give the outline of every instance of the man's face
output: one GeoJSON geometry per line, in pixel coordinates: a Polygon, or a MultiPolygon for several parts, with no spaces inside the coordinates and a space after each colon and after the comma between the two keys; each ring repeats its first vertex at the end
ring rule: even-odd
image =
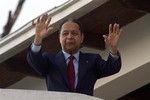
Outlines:
{"type": "Polygon", "coordinates": [[[63,50],[68,53],[76,53],[80,47],[81,43],[83,42],[84,36],[80,31],[80,29],[78,25],[79,24],[77,24],[73,22],[69,21],[67,22],[62,25],[59,37],[60,43],[63,50]]]}

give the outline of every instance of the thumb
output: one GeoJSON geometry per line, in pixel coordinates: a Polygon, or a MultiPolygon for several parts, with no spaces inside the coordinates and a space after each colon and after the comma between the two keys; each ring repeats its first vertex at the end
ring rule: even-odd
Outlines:
{"type": "Polygon", "coordinates": [[[53,27],[49,27],[46,32],[44,36],[44,38],[50,35],[52,30],[55,29],[53,27]]]}
{"type": "Polygon", "coordinates": [[[104,39],[106,39],[108,37],[105,35],[103,35],[104,39]]]}
{"type": "Polygon", "coordinates": [[[49,35],[54,28],[55,27],[50,27],[48,28],[46,34],[47,32],[47,37],[49,35]]]}
{"type": "Polygon", "coordinates": [[[52,31],[54,28],[55,27],[49,27],[47,31],[48,33],[52,31]]]}
{"type": "Polygon", "coordinates": [[[104,41],[107,42],[107,36],[105,35],[103,35],[104,41]]]}

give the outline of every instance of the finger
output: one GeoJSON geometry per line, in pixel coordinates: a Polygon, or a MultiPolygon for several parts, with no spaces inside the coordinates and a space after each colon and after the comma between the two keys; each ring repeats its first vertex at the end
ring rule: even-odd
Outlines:
{"type": "Polygon", "coordinates": [[[111,33],[116,33],[117,24],[115,23],[113,26],[113,32],[111,33]]]}
{"type": "Polygon", "coordinates": [[[44,22],[46,15],[44,13],[41,18],[41,22],[44,22]]]}
{"type": "Polygon", "coordinates": [[[47,27],[51,21],[52,17],[50,16],[49,16],[47,21],[46,23],[47,27]]]}
{"type": "Polygon", "coordinates": [[[122,32],[122,28],[121,28],[118,33],[119,37],[120,36],[122,32]]]}
{"type": "Polygon", "coordinates": [[[48,18],[48,14],[46,13],[45,12],[43,19],[43,23],[47,23],[48,18]]]}
{"type": "Polygon", "coordinates": [[[40,21],[40,17],[38,17],[37,22],[38,24],[40,21]]]}
{"type": "Polygon", "coordinates": [[[117,24],[116,27],[116,34],[119,34],[120,30],[119,28],[119,24],[117,24]]]}
{"type": "Polygon", "coordinates": [[[109,24],[109,33],[112,33],[112,24],[109,24]]]}
{"type": "Polygon", "coordinates": [[[44,22],[46,22],[48,17],[48,15],[49,14],[45,13],[44,20],[44,22]]]}

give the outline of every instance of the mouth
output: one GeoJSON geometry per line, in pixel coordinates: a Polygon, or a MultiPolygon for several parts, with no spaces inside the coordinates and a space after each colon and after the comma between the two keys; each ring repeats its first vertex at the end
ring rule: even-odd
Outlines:
{"type": "Polygon", "coordinates": [[[71,45],[74,44],[74,41],[66,41],[66,45],[67,44],[71,45]]]}
{"type": "Polygon", "coordinates": [[[75,44],[72,42],[69,42],[65,43],[69,46],[71,46],[75,44]]]}

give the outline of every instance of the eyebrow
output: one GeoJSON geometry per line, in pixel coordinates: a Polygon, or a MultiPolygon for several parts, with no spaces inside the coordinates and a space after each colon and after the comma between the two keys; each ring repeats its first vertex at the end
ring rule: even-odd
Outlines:
{"type": "Polygon", "coordinates": [[[78,30],[64,30],[61,32],[66,32],[70,31],[77,32],[81,32],[78,30]]]}

